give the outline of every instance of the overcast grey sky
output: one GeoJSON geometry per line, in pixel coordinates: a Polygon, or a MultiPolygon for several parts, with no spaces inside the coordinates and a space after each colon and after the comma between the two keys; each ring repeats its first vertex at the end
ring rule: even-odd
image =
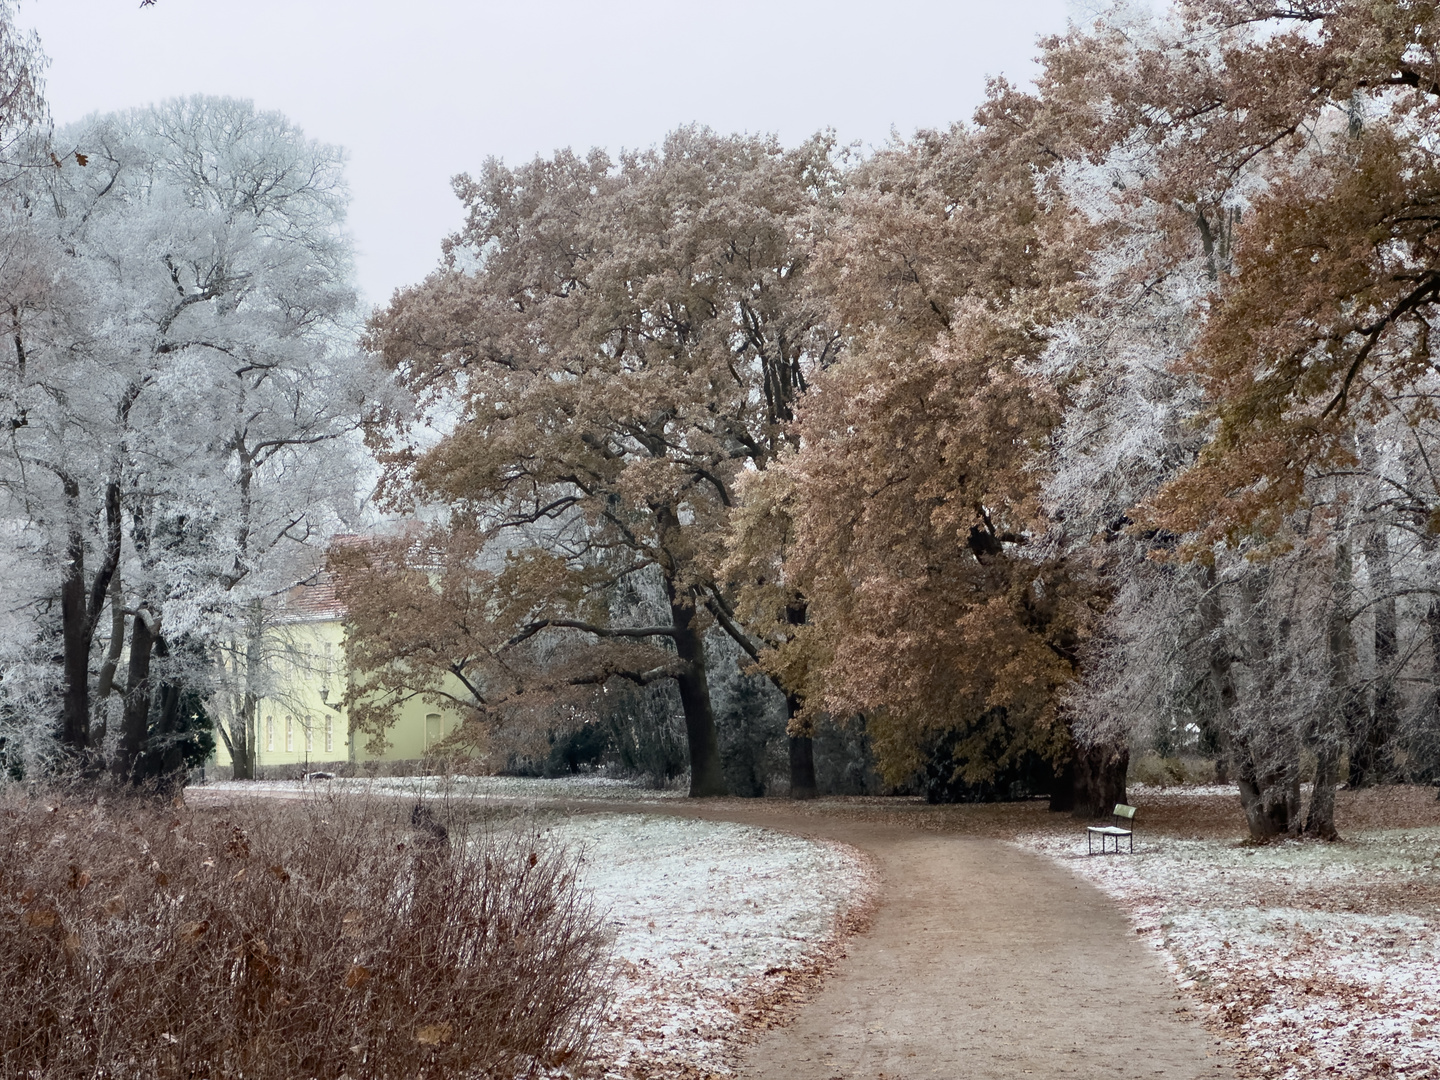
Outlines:
{"type": "Polygon", "coordinates": [[[343,145],[350,151],[351,229],[358,245],[360,286],[371,302],[384,302],[394,288],[418,280],[437,263],[440,238],[461,221],[448,179],[496,155],[513,164],[564,146],[647,147],[676,125],[697,121],[722,131],[775,132],[789,145],[826,126],[846,142],[883,143],[893,127],[903,133],[967,117],[982,98],[987,74],[1028,81],[1039,35],[1064,29],[1067,0],[890,0],[715,0],[705,3],[652,0],[471,0],[164,0],[141,10],[137,0],[23,0],[18,20],[37,29],[51,61],[47,91],[57,122],[195,92],[241,96],[286,114],[314,138],[343,145]]]}

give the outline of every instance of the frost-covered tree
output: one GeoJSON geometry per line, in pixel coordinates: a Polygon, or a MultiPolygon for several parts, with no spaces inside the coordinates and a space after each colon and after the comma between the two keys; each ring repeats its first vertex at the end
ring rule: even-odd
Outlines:
{"type": "MultiPolygon", "coordinates": [[[[349,347],[356,331],[340,152],[307,139],[282,117],[234,100],[197,98],[85,121],[60,136],[81,150],[41,177],[26,201],[27,224],[47,259],[48,290],[14,312],[12,410],[20,417],[0,465],[7,515],[34,555],[30,591],[35,634],[60,637],[60,742],[91,761],[109,749],[115,771],[130,777],[146,748],[178,721],[156,703],[181,701],[180,684],[210,688],[216,643],[228,636],[253,642],[265,603],[304,573],[305,546],[331,529],[353,483],[355,446],[346,446],[375,380],[349,347]]],[[[239,762],[247,761],[245,709],[226,735],[239,762]]]]}
{"type": "Polygon", "coordinates": [[[14,6],[11,0],[0,2],[0,184],[6,184],[24,169],[37,165],[36,153],[44,144],[34,139],[49,117],[43,95],[42,75],[46,62],[35,34],[23,34],[14,23],[14,6]]]}
{"type": "Polygon", "coordinates": [[[1183,4],[1165,21],[1115,8],[1092,27],[1049,42],[1041,87],[1080,150],[1070,171],[1112,229],[1098,265],[1123,268],[1095,280],[1090,319],[1075,322],[1049,357],[1070,382],[1071,406],[1056,443],[1056,471],[1049,488],[1074,543],[1091,545],[1118,593],[1075,706],[1097,729],[1128,721],[1143,739],[1183,721],[1207,731],[1237,781],[1254,836],[1301,829],[1332,836],[1334,770],[1348,753],[1352,783],[1396,775],[1400,736],[1422,747],[1426,704],[1401,690],[1435,654],[1426,632],[1430,597],[1427,461],[1433,408],[1428,365],[1431,149],[1420,133],[1434,107],[1435,16],[1429,5],[1267,4],[1218,1],[1183,4]],[[1297,796],[1302,749],[1316,758],[1316,795],[1302,824],[1297,796]]]}

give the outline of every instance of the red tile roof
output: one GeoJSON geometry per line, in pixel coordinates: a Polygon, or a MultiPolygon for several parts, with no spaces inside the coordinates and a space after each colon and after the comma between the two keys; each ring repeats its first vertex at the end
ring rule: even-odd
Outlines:
{"type": "Polygon", "coordinates": [[[311,580],[300,584],[289,590],[283,599],[279,614],[280,622],[306,622],[339,620],[345,617],[345,608],[337,596],[332,574],[322,573],[311,580]]]}

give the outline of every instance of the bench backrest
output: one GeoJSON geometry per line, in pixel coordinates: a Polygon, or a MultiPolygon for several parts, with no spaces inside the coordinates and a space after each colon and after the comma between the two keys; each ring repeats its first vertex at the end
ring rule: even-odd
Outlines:
{"type": "Polygon", "coordinates": [[[1121,819],[1132,824],[1136,813],[1136,807],[1123,804],[1116,804],[1113,811],[1113,817],[1117,819],[1121,819]]]}

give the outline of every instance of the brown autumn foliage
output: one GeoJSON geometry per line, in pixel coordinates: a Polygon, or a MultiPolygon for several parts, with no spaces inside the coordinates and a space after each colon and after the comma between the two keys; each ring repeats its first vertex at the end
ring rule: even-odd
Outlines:
{"type": "MultiPolygon", "coordinates": [[[[711,761],[701,634],[713,619],[740,640],[790,699],[792,736],[807,736],[814,715],[865,713],[889,780],[911,778],[938,741],[957,738],[957,779],[978,783],[1029,754],[1089,775],[1091,810],[1114,801],[1124,750],[1090,761],[1058,705],[1110,598],[1135,564],[1114,556],[1122,541],[1211,560],[1222,542],[1241,554],[1276,553],[1304,533],[1294,515],[1358,462],[1359,429],[1399,419],[1414,431],[1436,419],[1428,335],[1440,289],[1433,225],[1440,182],[1430,137],[1440,96],[1437,6],[1417,0],[1186,0],[1152,21],[1118,7],[1097,23],[1047,41],[1035,96],[998,84],[972,127],[920,134],[843,171],[817,153],[689,131],[619,163],[565,154],[459,183],[471,214],[446,270],[399,297],[374,325],[373,342],[413,389],[460,420],[428,450],[402,422],[387,430],[392,478],[445,500],[484,535],[521,531],[547,551],[501,587],[503,570],[471,574],[475,594],[446,617],[500,619],[441,651],[491,668],[486,694],[534,693],[534,635],[569,627],[621,670],[663,670],[627,659],[599,600],[616,582],[650,573],[663,584],[669,616],[633,630],[675,650],[696,761],[711,761]],[[1070,386],[1041,364],[1064,324],[1144,318],[1145,294],[1159,290],[1180,330],[1146,359],[1204,402],[1168,415],[1176,436],[1115,506],[1074,528],[1041,505],[1059,424],[1079,421],[1070,386]],[[496,589],[534,588],[512,614],[496,589]]],[[[1226,696],[1224,625],[1247,620],[1199,584],[1206,673],[1181,679],[1199,697],[1226,696]]],[[[1367,519],[1366,580],[1388,582],[1385,527],[1367,519]]],[[[1377,664],[1395,664],[1393,596],[1375,628],[1377,664]]],[[[429,648],[426,610],[409,617],[417,649],[429,648]]],[[[1406,492],[1406,528],[1432,509],[1406,492]]],[[[1380,694],[1374,711],[1394,716],[1395,695],[1380,694]]]]}
{"type": "Polygon", "coordinates": [[[605,943],[596,918],[578,892],[568,856],[520,835],[478,835],[452,823],[448,837],[427,809],[396,801],[321,798],[301,806],[254,803],[208,812],[154,802],[19,796],[11,791],[0,802],[0,1075],[46,1080],[77,1077],[222,1078],[516,1076],[537,1065],[580,1060],[605,995],[605,943]]]}
{"type": "Polygon", "coordinates": [[[1036,176],[1050,162],[1043,119],[1034,100],[998,84],[975,128],[926,133],[875,156],[853,180],[843,205],[843,222],[822,254],[839,326],[849,335],[845,357],[819,380],[800,412],[801,449],[784,467],[791,484],[783,493],[795,536],[789,574],[800,583],[814,617],[777,650],[772,664],[809,676],[807,708],[866,713],[883,773],[894,784],[913,776],[938,738],[958,733],[957,779],[980,784],[1032,753],[1063,769],[1073,750],[1056,708],[1057,690],[1075,677],[1079,645],[1100,604],[1093,582],[1038,547],[1045,530],[1034,458],[1060,414],[1061,399],[1028,370],[1045,346],[1045,327],[1071,307],[1076,295],[1075,220],[1036,176]]]}
{"type": "Polygon", "coordinates": [[[640,631],[606,628],[606,574],[570,571],[560,558],[536,547],[504,558],[487,556],[485,535],[473,529],[453,526],[334,546],[327,560],[347,614],[347,658],[351,672],[344,703],[353,729],[366,735],[370,752],[380,753],[402,706],[415,698],[462,717],[462,728],[448,740],[455,751],[485,758],[495,751],[542,756],[549,749],[545,739],[571,715],[578,726],[598,689],[611,677],[642,684],[675,675],[674,656],[646,643],[640,631]],[[588,626],[602,641],[582,647],[562,631],[588,626]]]}
{"type": "Polygon", "coordinates": [[[746,635],[730,621],[725,587],[714,576],[739,474],[766,467],[785,444],[796,400],[835,344],[804,284],[837,178],[829,140],[818,137],[789,152],[773,140],[687,129],[673,132],[660,147],[613,161],[599,150],[584,158],[565,152],[513,169],[492,161],[479,176],[456,179],[468,221],[447,243],[447,265],[424,282],[402,292],[372,321],[370,343],[422,403],[449,417],[445,436],[429,447],[416,440],[419,428],[399,418],[375,428],[393,498],[441,501],[453,509],[457,523],[495,537],[497,549],[545,551],[554,596],[631,580],[654,583],[661,617],[643,633],[605,617],[548,624],[605,641],[612,657],[618,631],[674,649],[676,679],[685,714],[694,794],[723,794],[702,640],[705,629],[717,619],[743,641],[746,635]]]}

